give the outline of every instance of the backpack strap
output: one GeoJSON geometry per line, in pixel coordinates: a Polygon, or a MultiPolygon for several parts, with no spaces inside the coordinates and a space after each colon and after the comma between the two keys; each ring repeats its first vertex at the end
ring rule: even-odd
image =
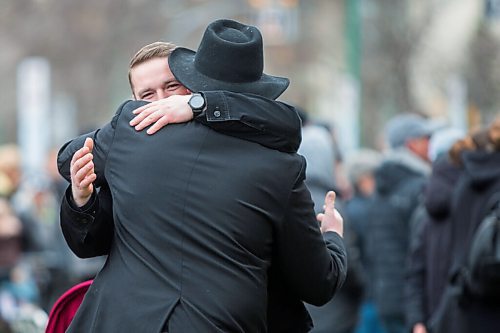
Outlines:
{"type": "Polygon", "coordinates": [[[470,297],[489,302],[498,298],[500,291],[500,285],[498,284],[500,264],[500,191],[491,196],[486,205],[485,213],[473,236],[468,253],[467,263],[462,268],[461,273],[465,283],[464,285],[470,297]]]}
{"type": "MultiPolygon", "coordinates": [[[[491,195],[487,202],[486,207],[485,213],[483,219],[493,219],[496,226],[497,231],[494,236],[495,238],[500,237],[499,232],[500,234],[500,190],[491,195]]],[[[500,259],[500,240],[496,238],[495,244],[495,257],[500,259]]]]}

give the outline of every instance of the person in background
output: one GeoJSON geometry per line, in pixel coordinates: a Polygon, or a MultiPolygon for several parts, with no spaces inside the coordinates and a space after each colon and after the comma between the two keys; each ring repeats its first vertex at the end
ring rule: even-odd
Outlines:
{"type": "Polygon", "coordinates": [[[451,203],[453,191],[463,170],[451,161],[448,153],[453,144],[464,137],[464,133],[454,128],[446,128],[436,131],[432,136],[429,146],[429,157],[432,162],[432,173],[426,183],[422,205],[426,211],[422,220],[416,224],[415,229],[411,234],[410,251],[408,259],[405,292],[405,302],[407,326],[411,329],[412,333],[427,333],[429,322],[438,309],[449,278],[449,272],[451,264],[451,254],[450,250],[452,243],[451,203]]]}
{"type": "Polygon", "coordinates": [[[405,264],[409,247],[409,238],[413,215],[420,202],[425,181],[429,175],[431,170],[428,158],[428,149],[429,139],[434,129],[433,123],[418,114],[399,114],[389,120],[385,130],[390,149],[379,168],[375,171],[376,187],[375,195],[368,210],[371,221],[368,225],[367,240],[367,253],[373,269],[373,297],[384,328],[387,333],[401,333],[406,332],[403,290],[405,283],[405,264]]]}
{"type": "MultiPolygon", "coordinates": [[[[479,225],[494,206],[500,199],[500,116],[496,117],[491,123],[456,143],[451,150],[452,159],[463,168],[463,173],[456,185],[452,200],[452,261],[450,274],[452,280],[460,274],[461,269],[466,263],[472,240],[479,225]]],[[[447,327],[437,333],[452,332],[462,333],[469,332],[493,333],[497,332],[500,325],[500,301],[497,296],[489,295],[476,295],[471,291],[466,291],[462,298],[457,310],[445,323],[447,327]]],[[[499,277],[500,271],[489,272],[499,277]]]]}
{"type": "Polygon", "coordinates": [[[4,322],[7,326],[11,328],[19,323],[23,316],[29,313],[30,316],[35,313],[33,311],[44,313],[38,308],[39,296],[38,287],[32,273],[32,267],[25,257],[22,248],[22,232],[23,226],[7,199],[0,197],[0,322],[4,322]]]}
{"type": "Polygon", "coordinates": [[[21,188],[23,179],[21,154],[16,144],[5,144],[0,147],[0,177],[3,181],[2,199],[3,203],[3,231],[7,232],[2,236],[3,252],[3,259],[10,263],[4,266],[5,274],[5,285],[9,291],[8,295],[13,295],[24,302],[40,303],[40,290],[48,276],[46,269],[46,264],[43,259],[43,254],[46,244],[41,236],[43,226],[35,212],[35,198],[37,193],[31,189],[21,188]]]}
{"type": "Polygon", "coordinates": [[[16,144],[5,144],[0,147],[0,172],[4,189],[4,196],[9,202],[16,215],[20,220],[22,224],[22,248],[24,252],[29,252],[34,253],[43,250],[45,244],[39,236],[40,225],[32,211],[32,199],[35,194],[30,189],[26,190],[21,189],[22,181],[22,176],[21,155],[19,148],[16,144]]]}
{"type": "Polygon", "coordinates": [[[344,211],[346,220],[351,224],[355,237],[355,241],[359,249],[363,275],[364,289],[363,301],[360,318],[356,331],[358,333],[383,333],[379,317],[373,301],[373,288],[371,276],[373,275],[373,269],[369,260],[370,257],[366,251],[369,228],[368,224],[371,223],[372,219],[368,212],[368,207],[370,207],[375,189],[375,171],[380,165],[382,161],[382,154],[375,150],[364,148],[351,154],[346,157],[345,167],[348,172],[348,176],[353,192],[352,197],[346,202],[344,211]]]}
{"type": "MultiPolygon", "coordinates": [[[[306,172],[306,183],[311,193],[312,198],[315,205],[315,212],[318,213],[322,211],[322,207],[325,194],[332,189],[338,190],[335,186],[335,148],[330,134],[325,127],[315,124],[310,118],[309,114],[303,108],[297,108],[300,117],[302,122],[302,141],[297,152],[305,157],[308,164],[306,172]]],[[[339,198],[337,198],[337,204],[339,205],[339,198]]]]}
{"type": "Polygon", "coordinates": [[[4,198],[0,198],[0,281],[10,280],[10,275],[12,270],[19,261],[22,255],[22,224],[13,211],[8,201],[4,198]]]}
{"type": "Polygon", "coordinates": [[[344,154],[341,146],[338,139],[338,132],[332,124],[328,122],[319,120],[315,120],[311,122],[316,125],[325,129],[328,133],[332,142],[334,161],[334,176],[335,188],[339,195],[343,200],[347,200],[352,194],[352,189],[348,180],[347,174],[344,161],[344,154]]]}

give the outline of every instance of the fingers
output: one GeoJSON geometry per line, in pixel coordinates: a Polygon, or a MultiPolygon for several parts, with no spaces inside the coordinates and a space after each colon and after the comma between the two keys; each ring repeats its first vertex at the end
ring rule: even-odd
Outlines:
{"type": "Polygon", "coordinates": [[[94,144],[93,140],[90,138],[86,138],[84,145],[81,149],[77,150],[73,155],[71,162],[71,166],[73,166],[75,163],[77,161],[83,157],[88,154],[93,150],[94,144]]]}
{"type": "Polygon", "coordinates": [[[92,151],[94,147],[94,141],[90,138],[86,138],[83,147],[80,149],[73,155],[70,166],[72,194],[75,201],[80,207],[87,202],[93,191],[93,187],[92,183],[97,179],[94,168],[92,151]]]}
{"type": "Polygon", "coordinates": [[[128,123],[132,126],[135,126],[141,122],[153,112],[153,111],[150,107],[151,103],[133,111],[134,114],[138,114],[128,123]],[[140,110],[140,112],[136,113],[136,112],[140,110]]]}
{"type": "Polygon", "coordinates": [[[168,124],[168,114],[166,114],[162,110],[155,107],[150,107],[152,108],[145,109],[139,114],[131,120],[129,124],[132,126],[134,126],[137,131],[140,131],[154,123],[155,125],[162,119],[161,123],[156,126],[151,133],[148,130],[148,134],[152,134],[167,124],[168,124]]]}
{"type": "Polygon", "coordinates": [[[88,174],[79,184],[79,187],[82,188],[88,188],[94,181],[95,183],[96,178],[97,178],[96,174],[92,172],[93,173],[88,174]]]}
{"type": "Polygon", "coordinates": [[[149,104],[147,104],[136,109],[131,112],[136,115],[141,113],[151,105],[151,103],[149,104]]]}
{"type": "Polygon", "coordinates": [[[75,172],[80,169],[90,161],[93,159],[93,155],[89,152],[89,148],[87,147],[83,147],[74,154],[70,165],[71,169],[75,170],[75,172]]]}
{"type": "Polygon", "coordinates": [[[74,153],[74,154],[71,161],[71,167],[73,167],[77,162],[78,161],[88,154],[89,154],[89,148],[85,146],[83,147],[74,153]]]}
{"type": "MultiPolygon", "coordinates": [[[[162,115],[161,111],[157,111],[155,112],[150,114],[137,125],[135,127],[136,130],[139,131],[149,126],[154,123],[156,125],[161,119],[166,118],[162,121],[165,123],[168,123],[167,118],[168,120],[167,115],[162,115]]],[[[159,127],[163,127],[163,125],[159,127]]],[[[151,134],[153,133],[148,133],[151,134]]]]}
{"type": "Polygon", "coordinates": [[[74,170],[74,172],[72,175],[72,183],[73,181],[78,185],[83,187],[82,182],[84,182],[86,179],[94,174],[94,165],[92,160],[90,160],[79,168],[74,170]]]}
{"type": "Polygon", "coordinates": [[[71,176],[71,182],[79,188],[83,189],[87,187],[96,180],[96,175],[94,171],[94,165],[92,161],[89,161],[81,167],[72,171],[71,176]]]}
{"type": "Polygon", "coordinates": [[[147,130],[147,134],[151,135],[155,133],[159,130],[165,126],[169,124],[169,120],[167,116],[166,115],[162,117],[157,121],[147,130]]]}
{"type": "Polygon", "coordinates": [[[95,180],[94,168],[93,159],[93,155],[90,153],[93,149],[94,143],[91,138],[86,138],[84,146],[75,153],[72,158],[70,166],[70,170],[72,182],[79,186],[82,186],[81,184],[84,180],[86,185],[82,185],[84,186],[88,186],[88,182],[90,178],[90,183],[95,180]]]}
{"type": "Polygon", "coordinates": [[[130,121],[130,125],[135,127],[138,132],[151,125],[147,132],[149,134],[154,134],[160,129],[169,124],[186,122],[193,119],[193,113],[187,102],[190,96],[175,95],[150,103],[133,111],[136,116],[130,121]]]}
{"type": "MultiPolygon", "coordinates": [[[[145,105],[134,110],[132,113],[136,115],[129,123],[131,126],[135,126],[139,124],[152,114],[159,111],[161,109],[159,109],[164,100],[158,100],[145,105]]],[[[142,126],[141,129],[145,127],[147,126],[142,126]]]]}

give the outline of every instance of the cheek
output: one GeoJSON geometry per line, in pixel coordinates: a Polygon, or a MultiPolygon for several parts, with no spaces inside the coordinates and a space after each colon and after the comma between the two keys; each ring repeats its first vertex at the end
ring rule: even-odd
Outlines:
{"type": "Polygon", "coordinates": [[[175,95],[184,95],[191,94],[191,93],[186,87],[182,87],[180,88],[175,91],[175,95]]]}
{"type": "Polygon", "coordinates": [[[422,148],[424,151],[428,151],[429,146],[429,142],[428,140],[424,140],[426,141],[422,142],[422,148]]]}

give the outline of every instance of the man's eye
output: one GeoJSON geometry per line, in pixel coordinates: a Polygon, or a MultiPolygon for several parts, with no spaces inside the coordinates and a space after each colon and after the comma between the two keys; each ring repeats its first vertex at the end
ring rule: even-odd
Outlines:
{"type": "Polygon", "coordinates": [[[180,86],[180,84],[178,83],[172,83],[174,84],[170,84],[166,86],[166,90],[170,91],[178,89],[180,86]]]}
{"type": "Polygon", "coordinates": [[[152,97],[154,95],[151,93],[146,93],[142,95],[141,98],[142,99],[144,100],[152,97]]]}

